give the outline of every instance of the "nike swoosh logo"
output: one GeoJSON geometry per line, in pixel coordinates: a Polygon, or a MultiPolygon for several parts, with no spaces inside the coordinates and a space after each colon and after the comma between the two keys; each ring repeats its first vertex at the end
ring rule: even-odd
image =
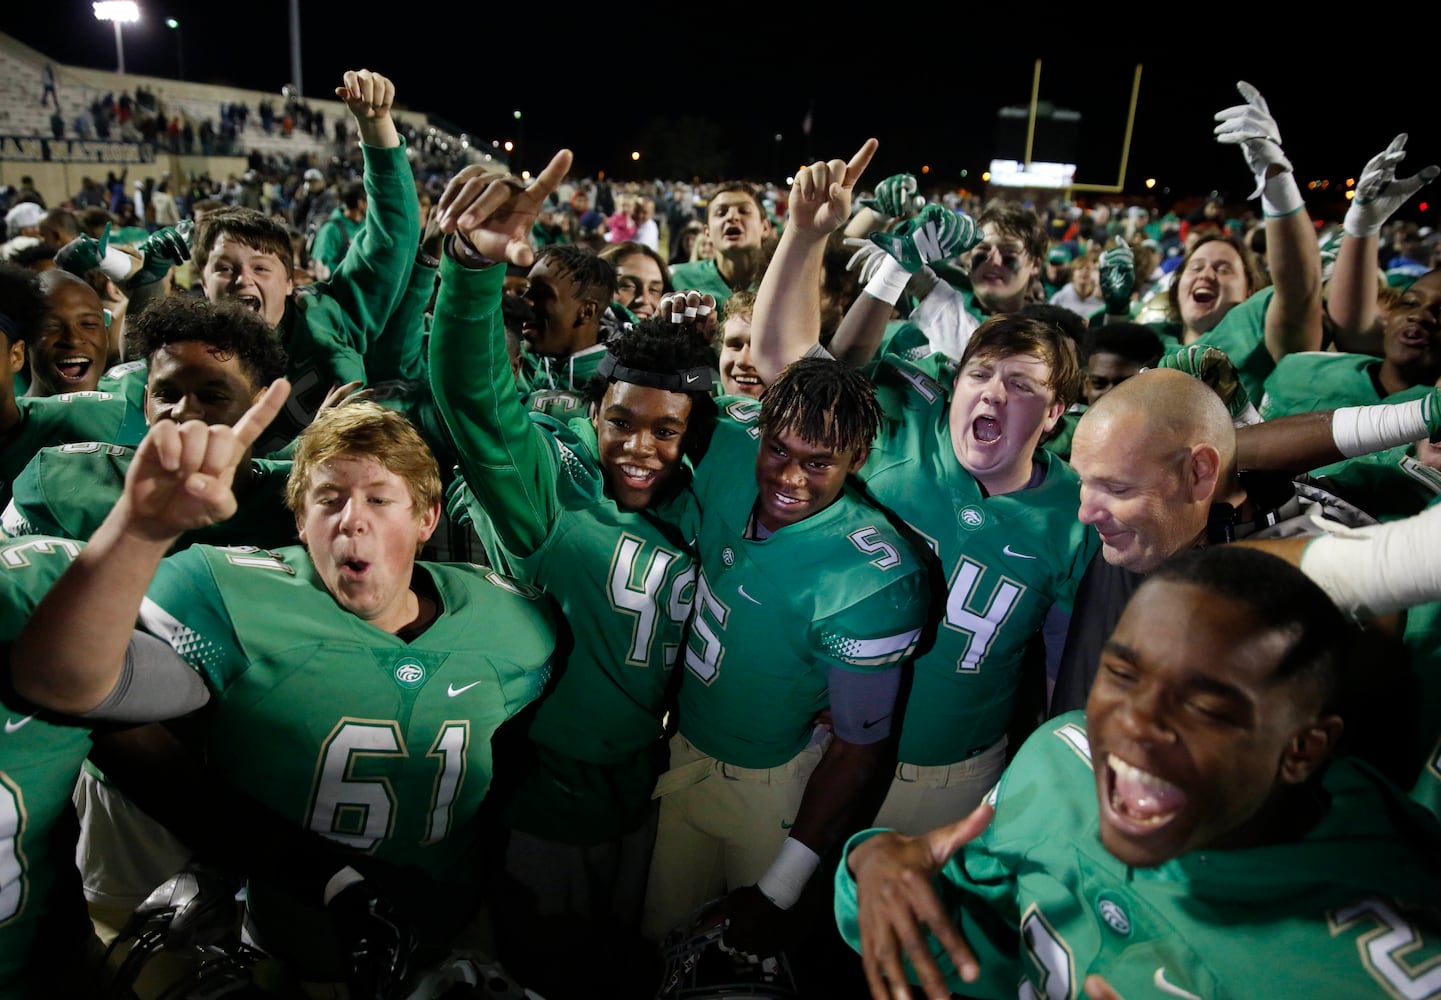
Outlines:
{"type": "Polygon", "coordinates": [[[4,733],[11,734],[17,731],[23,727],[35,717],[33,714],[23,718],[17,722],[8,718],[4,724],[4,733]]]}
{"type": "Polygon", "coordinates": [[[700,376],[696,375],[687,375],[686,380],[687,384],[691,384],[699,380],[700,376]]]}
{"type": "Polygon", "coordinates": [[[868,729],[891,717],[887,714],[872,720],[863,721],[862,726],[863,729],[868,729]]]}
{"type": "Polygon", "coordinates": [[[762,603],[752,597],[744,591],[743,585],[737,586],[737,589],[739,594],[746,599],[760,606],[762,603]]]}
{"type": "Polygon", "coordinates": [[[1172,984],[1166,980],[1164,966],[1156,968],[1153,978],[1154,985],[1160,990],[1171,995],[1192,1000],[1202,1000],[1198,996],[1172,984]]]}
{"type": "Polygon", "coordinates": [[[1003,549],[1003,553],[1009,556],[1024,559],[1034,559],[1039,558],[1036,556],[1023,554],[1012,550],[1008,543],[1003,549]]]}
{"type": "Polygon", "coordinates": [[[476,681],[458,688],[452,684],[448,685],[447,692],[448,696],[452,698],[457,696],[474,687],[483,682],[481,681],[476,681]]]}
{"type": "Polygon", "coordinates": [[[782,821],[780,825],[782,829],[789,829],[793,827],[793,822],[782,821]]]}

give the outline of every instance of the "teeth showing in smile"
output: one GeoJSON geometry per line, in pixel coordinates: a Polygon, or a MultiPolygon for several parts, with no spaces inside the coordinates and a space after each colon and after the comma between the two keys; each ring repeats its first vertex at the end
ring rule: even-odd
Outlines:
{"type": "Polygon", "coordinates": [[[60,374],[67,379],[76,380],[82,379],[91,366],[91,359],[83,356],[71,356],[55,360],[55,365],[60,374]]]}
{"type": "Polygon", "coordinates": [[[1186,795],[1179,787],[1122,760],[1113,754],[1108,754],[1107,762],[1114,776],[1114,781],[1110,801],[1111,807],[1117,814],[1134,823],[1146,826],[1160,826],[1172,819],[1186,802],[1186,795]]]}
{"type": "Polygon", "coordinates": [[[737,375],[731,376],[736,383],[746,385],[760,385],[761,381],[758,377],[750,375],[737,375]]]}
{"type": "Polygon", "coordinates": [[[774,493],[773,496],[778,503],[787,506],[798,504],[802,502],[800,499],[779,493],[774,493]]]}
{"type": "Polygon", "coordinates": [[[623,474],[629,479],[641,482],[648,482],[655,477],[656,471],[635,466],[622,464],[620,468],[623,474]]]}

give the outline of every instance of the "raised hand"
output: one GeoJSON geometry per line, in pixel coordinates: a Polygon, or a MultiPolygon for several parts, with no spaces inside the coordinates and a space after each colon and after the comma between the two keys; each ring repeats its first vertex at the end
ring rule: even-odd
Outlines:
{"type": "Polygon", "coordinates": [[[874,155],[879,143],[874,138],[866,140],[848,162],[837,159],[817,162],[799,170],[792,185],[788,206],[787,228],[825,236],[844,225],[850,217],[853,189],[874,155]]]}
{"type": "Polygon", "coordinates": [[[669,317],[673,324],[691,323],[703,338],[715,341],[718,324],[718,311],[714,295],[691,289],[668,293],[662,297],[656,312],[657,317],[669,317]]]}
{"type": "Polygon", "coordinates": [[[912,274],[923,265],[956,257],[975,246],[981,240],[981,232],[969,216],[940,204],[925,205],[918,215],[891,232],[878,232],[870,234],[869,239],[899,261],[912,274]]]}
{"type": "Polygon", "coordinates": [[[863,285],[869,282],[880,269],[885,260],[892,259],[885,249],[868,239],[848,238],[843,241],[843,246],[855,250],[847,265],[847,270],[856,272],[859,280],[863,285]]]}
{"type": "Polygon", "coordinates": [[[1122,236],[1118,235],[1114,246],[1104,251],[1100,257],[1099,282],[1108,313],[1115,315],[1129,314],[1131,297],[1135,284],[1135,257],[1132,249],[1122,236]]]}
{"type": "Polygon", "coordinates": [[[223,521],[234,515],[237,503],[231,487],[238,466],[259,436],[276,417],[289,394],[290,384],[283,378],[272,383],[234,426],[188,421],[182,424],[166,419],[152,426],[142,441],[127,473],[122,503],[126,504],[126,531],[150,541],[167,541],[187,531],[223,521]]]}
{"type": "Polygon", "coordinates": [[[370,146],[389,147],[399,146],[400,142],[391,114],[396,89],[390,79],[367,69],[345,71],[341,86],[335,88],[335,96],[346,104],[356,121],[361,141],[370,146]]]}
{"type": "Polygon", "coordinates": [[[990,804],[982,804],[966,818],[918,837],[884,832],[860,843],[850,854],[846,862],[856,881],[863,965],[873,1000],[907,1000],[910,996],[902,960],[908,959],[928,997],[949,1000],[951,993],[928,947],[922,927],[928,928],[948,953],[963,981],[974,982],[979,974],[979,965],[968,943],[956,929],[935,892],[932,881],[953,854],[981,834],[995,813],[990,804]]]}
{"type": "Polygon", "coordinates": [[[858,204],[891,219],[908,218],[916,214],[925,204],[925,198],[918,194],[918,185],[916,176],[906,173],[889,176],[878,183],[873,197],[859,200],[858,204]]]}
{"type": "Polygon", "coordinates": [[[466,166],[450,180],[436,207],[437,223],[443,232],[460,234],[481,256],[495,260],[507,260],[520,266],[529,266],[535,258],[529,242],[529,234],[542,205],[564,178],[572,162],[572,152],[562,148],[528,186],[512,175],[489,172],[477,165],[466,166]]]}
{"type": "Polygon", "coordinates": [[[191,257],[190,243],[195,223],[191,220],[184,220],[176,226],[159,229],[136,246],[143,256],[144,263],[131,277],[127,284],[131,289],[161,280],[172,266],[188,261],[191,257]]]}
{"type": "Polygon", "coordinates": [[[1217,141],[1226,144],[1240,144],[1247,163],[1257,180],[1257,187],[1249,197],[1253,199],[1261,195],[1271,166],[1277,167],[1279,171],[1290,172],[1294,169],[1282,150],[1279,129],[1266,101],[1255,87],[1244,81],[1239,81],[1236,88],[1246,103],[1228,108],[1216,114],[1215,119],[1219,122],[1214,131],[1217,141]]]}
{"type": "Polygon", "coordinates": [[[1249,394],[1240,380],[1236,367],[1228,355],[1216,347],[1193,344],[1176,348],[1163,354],[1156,367],[1179,370],[1207,384],[1221,399],[1233,420],[1243,417],[1251,407],[1249,394]]]}
{"type": "Polygon", "coordinates": [[[1363,170],[1356,185],[1354,196],[1344,218],[1343,227],[1346,235],[1361,238],[1377,235],[1384,224],[1404,202],[1441,173],[1441,167],[1430,165],[1409,178],[1401,179],[1396,178],[1397,167],[1406,155],[1404,147],[1408,139],[1408,133],[1402,133],[1395,137],[1385,150],[1371,159],[1363,170]]]}

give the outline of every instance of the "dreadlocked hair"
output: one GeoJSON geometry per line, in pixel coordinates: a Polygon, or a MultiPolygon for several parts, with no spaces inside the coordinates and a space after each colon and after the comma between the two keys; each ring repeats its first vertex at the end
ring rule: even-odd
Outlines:
{"type": "Polygon", "coordinates": [[[791,363],[764,392],[759,422],[760,433],[770,437],[792,430],[810,444],[857,455],[869,448],[879,429],[880,411],[871,382],[863,373],[841,361],[825,358],[803,358],[791,363]]]}

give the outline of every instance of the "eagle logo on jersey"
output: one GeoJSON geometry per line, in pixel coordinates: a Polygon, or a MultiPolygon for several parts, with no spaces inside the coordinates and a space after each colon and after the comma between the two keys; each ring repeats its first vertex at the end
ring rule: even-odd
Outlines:
{"type": "Polygon", "coordinates": [[[973,505],[967,505],[959,510],[957,516],[960,524],[969,529],[976,529],[983,525],[986,519],[984,511],[980,507],[973,505]]]}
{"type": "Polygon", "coordinates": [[[397,682],[403,687],[412,689],[420,686],[424,681],[426,674],[424,667],[416,660],[407,658],[399,661],[395,666],[394,675],[397,682]]]}
{"type": "Polygon", "coordinates": [[[1123,936],[1129,936],[1131,928],[1129,918],[1121,906],[1114,897],[1107,893],[1103,893],[1098,897],[1097,906],[1097,911],[1102,920],[1114,931],[1123,936]]]}

